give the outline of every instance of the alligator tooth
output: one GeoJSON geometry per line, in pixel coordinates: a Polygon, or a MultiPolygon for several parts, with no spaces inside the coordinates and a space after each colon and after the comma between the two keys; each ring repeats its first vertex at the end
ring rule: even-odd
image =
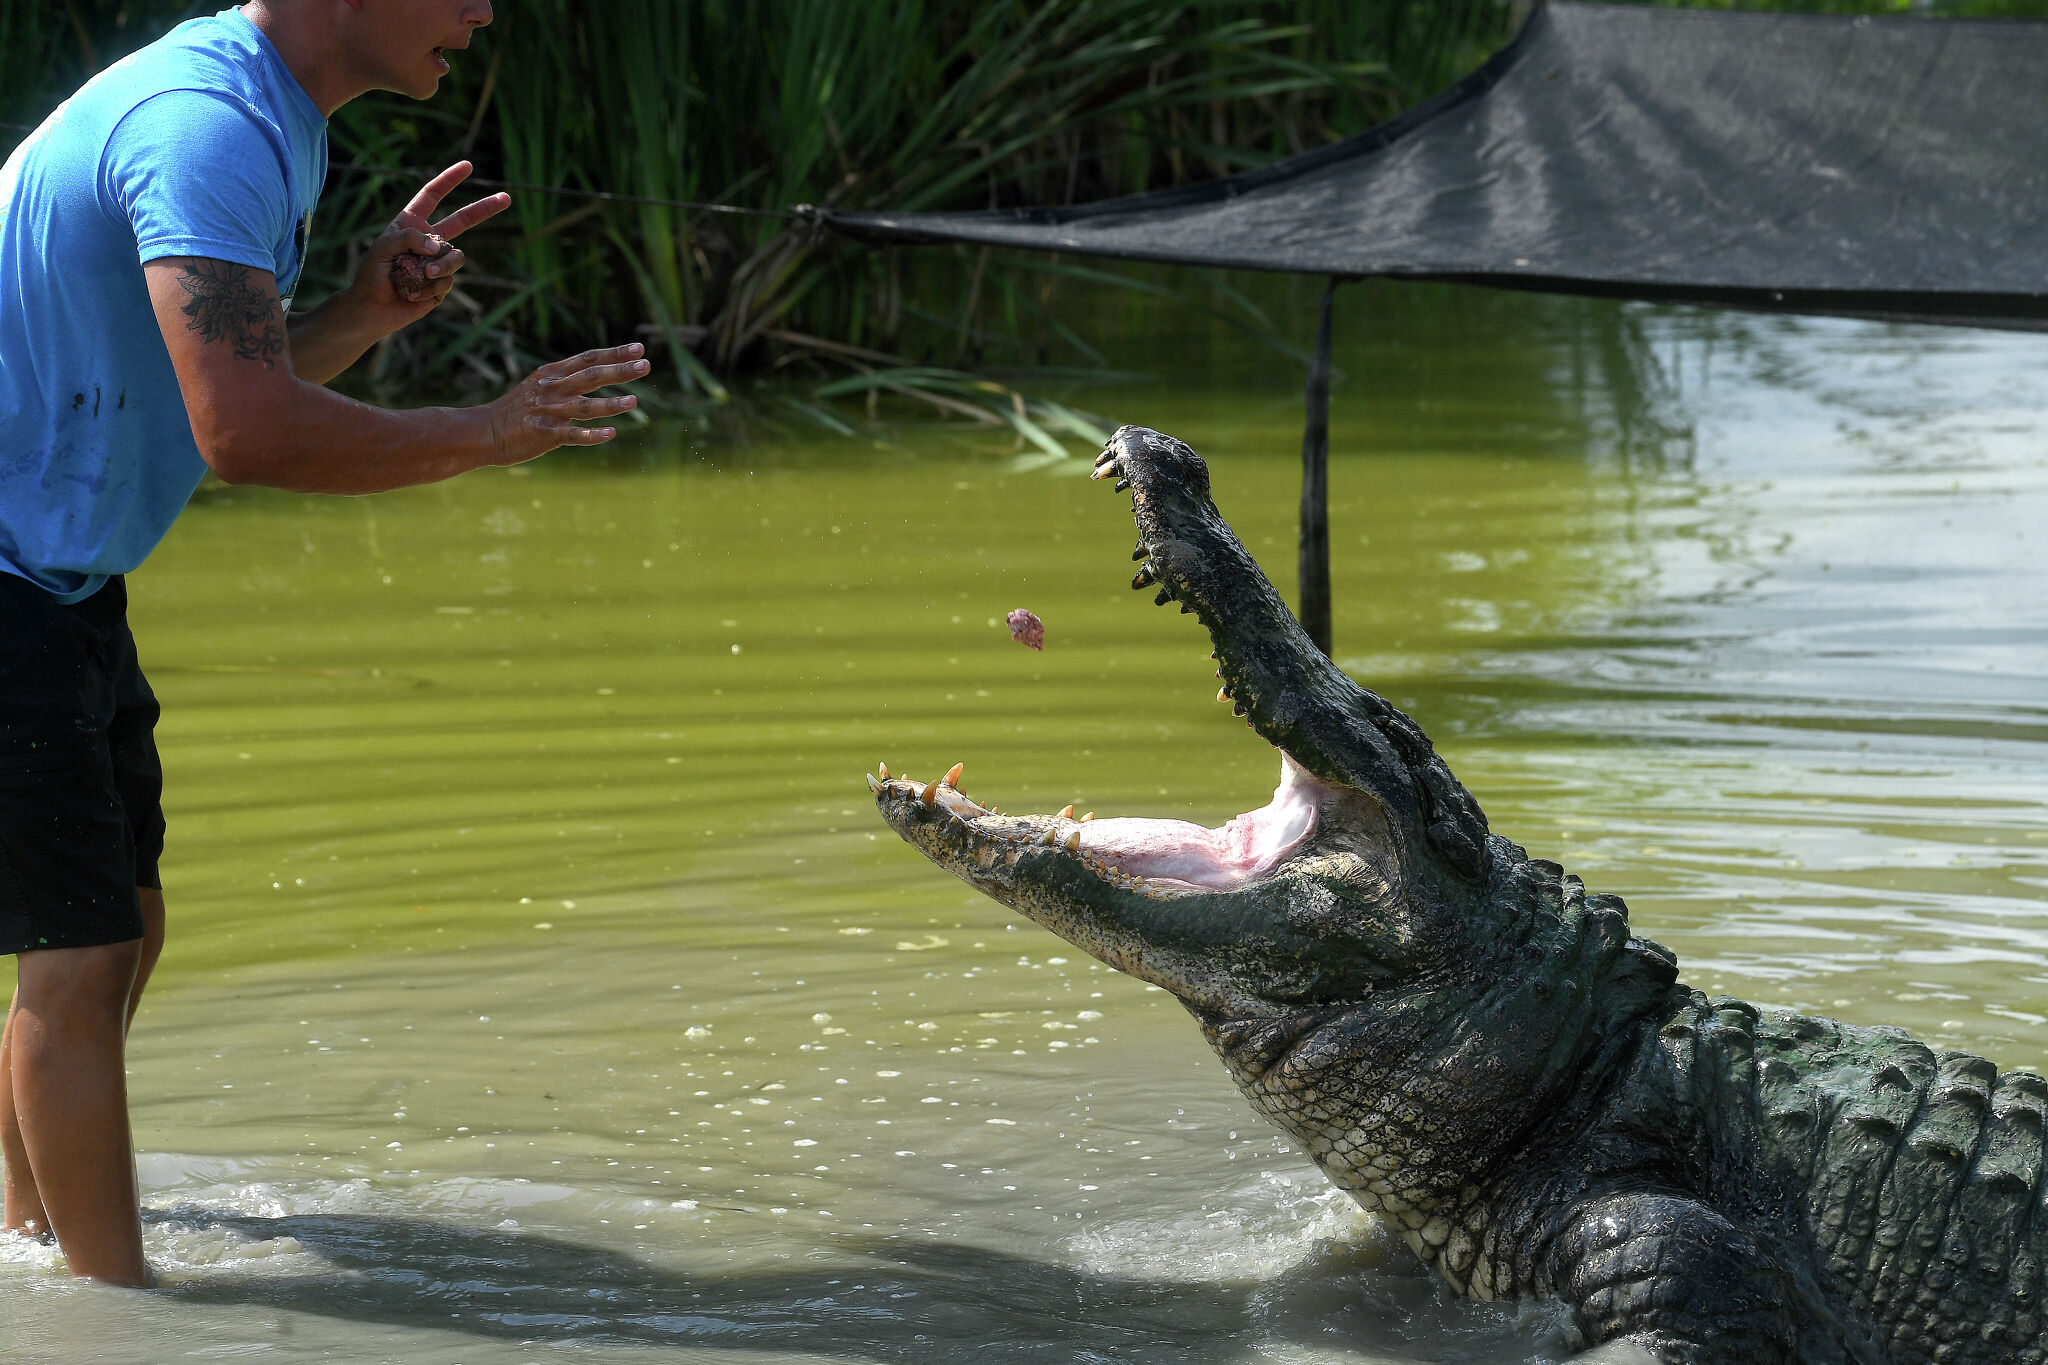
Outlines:
{"type": "Polygon", "coordinates": [[[1047,847],[1055,847],[1058,843],[1058,833],[1056,828],[1048,828],[1042,838],[1037,841],[1047,847]]]}
{"type": "Polygon", "coordinates": [[[921,790],[920,799],[923,805],[931,808],[935,803],[940,781],[935,779],[929,783],[921,790]]]}
{"type": "Polygon", "coordinates": [[[883,789],[882,783],[873,775],[869,774],[867,777],[867,782],[870,788],[872,794],[879,794],[883,789]]]}
{"type": "Polygon", "coordinates": [[[1055,818],[1061,820],[1070,820],[1073,816],[1074,806],[1070,803],[1059,812],[1055,818]]]}
{"type": "Polygon", "coordinates": [[[1077,829],[1069,834],[1064,846],[1068,853],[1079,854],[1081,845],[1081,832],[1077,829]]]}
{"type": "Polygon", "coordinates": [[[1180,610],[1181,614],[1190,614],[1195,610],[1192,606],[1185,602],[1180,603],[1180,610]]]}
{"type": "Polygon", "coordinates": [[[1148,557],[1149,552],[1147,546],[1141,542],[1134,549],[1131,555],[1132,561],[1141,561],[1148,557]]]}
{"type": "Polygon", "coordinates": [[[1086,823],[1095,819],[1095,813],[1091,811],[1079,817],[1079,823],[1086,823]]]}
{"type": "Polygon", "coordinates": [[[1219,687],[1216,698],[1219,703],[1231,701],[1231,693],[1227,686],[1219,687]]]}
{"type": "Polygon", "coordinates": [[[1237,716],[1242,716],[1246,715],[1246,708],[1241,702],[1233,702],[1233,714],[1237,716]]]}
{"type": "Polygon", "coordinates": [[[882,762],[878,764],[878,772],[881,780],[887,782],[890,778],[890,773],[886,762],[882,762]]]}
{"type": "Polygon", "coordinates": [[[1152,584],[1157,581],[1150,565],[1146,564],[1135,573],[1131,581],[1132,590],[1136,591],[1152,584]]]}
{"type": "Polygon", "coordinates": [[[1155,597],[1154,601],[1155,605],[1165,605],[1168,601],[1173,600],[1173,594],[1169,588],[1162,587],[1160,591],[1155,597]]]}
{"type": "Polygon", "coordinates": [[[956,763],[947,772],[941,780],[943,784],[957,790],[964,770],[964,763],[956,763]]]}
{"type": "Polygon", "coordinates": [[[1090,478],[1100,480],[1112,477],[1120,477],[1122,472],[1120,466],[1119,458],[1107,448],[1098,457],[1090,478]]]}
{"type": "Polygon", "coordinates": [[[1114,490],[1118,492],[1124,491],[1131,487],[1131,480],[1127,477],[1123,478],[1119,478],[1114,486],[1114,490]]]}

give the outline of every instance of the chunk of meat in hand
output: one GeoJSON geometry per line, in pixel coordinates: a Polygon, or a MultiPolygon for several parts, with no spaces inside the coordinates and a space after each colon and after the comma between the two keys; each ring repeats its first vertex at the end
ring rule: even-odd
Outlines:
{"type": "Polygon", "coordinates": [[[413,252],[403,252],[392,259],[390,272],[393,289],[401,299],[411,303],[421,302],[426,298],[429,285],[425,270],[429,257],[413,252]]]}

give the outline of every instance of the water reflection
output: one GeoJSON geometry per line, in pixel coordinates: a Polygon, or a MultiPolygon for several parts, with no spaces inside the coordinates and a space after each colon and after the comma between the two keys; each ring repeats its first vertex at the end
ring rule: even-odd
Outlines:
{"type": "Polygon", "coordinates": [[[1554,1313],[1449,1304],[1392,1243],[1370,1233],[1354,1244],[1325,1244],[1273,1279],[1231,1283],[1122,1276],[956,1242],[832,1238],[815,1250],[816,1268],[729,1273],[669,1268],[607,1249],[516,1231],[470,1231],[418,1220],[338,1216],[257,1218],[172,1208],[152,1215],[152,1223],[182,1233],[225,1232],[251,1247],[289,1239],[292,1259],[319,1259],[317,1274],[213,1276],[171,1287],[173,1303],[273,1309],[531,1345],[562,1341],[584,1348],[637,1344],[926,1365],[952,1365],[968,1353],[987,1359],[1131,1362],[1309,1357],[1304,1349],[1335,1343],[1348,1359],[1407,1360],[1417,1329],[1441,1334],[1436,1359],[1504,1363],[1527,1359],[1532,1345],[1557,1347],[1562,1337],[1554,1313]]]}

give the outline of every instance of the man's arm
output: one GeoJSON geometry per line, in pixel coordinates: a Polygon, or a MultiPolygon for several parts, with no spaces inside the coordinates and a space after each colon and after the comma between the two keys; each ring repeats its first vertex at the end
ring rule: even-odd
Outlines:
{"type": "Polygon", "coordinates": [[[480,466],[519,463],[562,445],[594,445],[612,439],[615,429],[578,427],[576,421],[613,416],[636,406],[632,395],[591,396],[592,390],[642,377],[648,370],[638,344],[590,352],[540,368],[494,402],[475,407],[389,411],[342,397],[296,374],[274,278],[266,271],[201,257],[169,257],[148,262],[144,272],[201,455],[223,481],[307,492],[362,494],[436,481],[480,466]]]}
{"type": "Polygon", "coordinates": [[[387,333],[374,329],[361,314],[350,311],[343,302],[344,296],[338,294],[310,308],[295,308],[285,320],[294,374],[309,383],[325,385],[345,371],[387,333]]]}
{"type": "Polygon", "coordinates": [[[286,321],[295,374],[310,382],[324,385],[351,366],[378,340],[424,317],[444,300],[466,258],[452,243],[457,236],[510,206],[510,196],[501,192],[489,195],[434,222],[431,217],[443,199],[472,172],[471,162],[461,160],[429,180],[372,244],[349,285],[317,306],[293,313],[286,321]],[[394,260],[409,255],[424,258],[417,290],[400,292],[391,277],[394,260]]]}

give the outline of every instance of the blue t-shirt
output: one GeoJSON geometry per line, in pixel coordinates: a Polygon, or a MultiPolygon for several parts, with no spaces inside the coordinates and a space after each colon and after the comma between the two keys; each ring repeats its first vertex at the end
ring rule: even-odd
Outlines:
{"type": "Polygon", "coordinates": [[[163,256],[207,257],[271,272],[287,300],[298,279],[312,210],[327,172],[326,121],[261,31],[236,9],[186,23],[90,80],[26,139],[0,169],[0,569],[32,580],[67,602],[82,600],[112,576],[135,569],[166,533],[205,473],[141,267],[163,256]]]}

